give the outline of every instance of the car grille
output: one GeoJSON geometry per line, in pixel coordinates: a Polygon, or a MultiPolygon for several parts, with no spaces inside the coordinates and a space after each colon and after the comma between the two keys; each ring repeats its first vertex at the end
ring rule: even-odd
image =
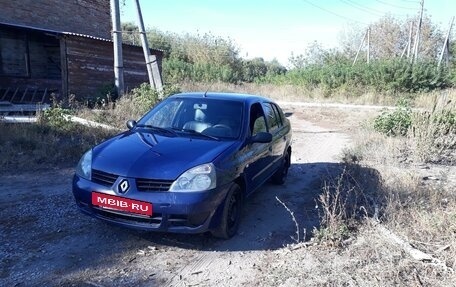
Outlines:
{"type": "Polygon", "coordinates": [[[112,174],[97,170],[93,169],[92,170],[92,182],[109,187],[112,186],[119,176],[112,174]]]}
{"type": "MultiPolygon", "coordinates": [[[[137,190],[142,191],[168,191],[170,187],[173,182],[172,180],[166,180],[144,179],[138,178],[136,181],[137,190]]],[[[108,173],[98,170],[92,169],[92,182],[105,186],[110,187],[114,184],[118,177],[118,175],[108,173]]]]}
{"type": "Polygon", "coordinates": [[[170,187],[173,182],[172,180],[163,180],[143,179],[136,179],[136,185],[138,190],[141,191],[168,191],[170,187]]]}

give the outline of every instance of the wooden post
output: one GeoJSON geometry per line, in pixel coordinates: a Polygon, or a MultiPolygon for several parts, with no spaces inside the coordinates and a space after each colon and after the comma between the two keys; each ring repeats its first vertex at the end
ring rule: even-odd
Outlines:
{"type": "Polygon", "coordinates": [[[371,63],[370,62],[370,26],[367,30],[367,54],[366,56],[367,60],[367,64],[371,63]]]}
{"type": "Polygon", "coordinates": [[[368,33],[365,33],[362,40],[360,45],[358,49],[354,60],[352,64],[352,66],[354,66],[356,62],[360,51],[365,41],[366,35],[368,33]]]}
{"type": "MultiPolygon", "coordinates": [[[[62,80],[61,86],[61,90],[62,88],[61,94],[62,98],[67,99],[69,95],[68,92],[68,72],[67,53],[66,40],[65,36],[61,36],[59,40],[60,42],[60,56],[61,76],[61,82],[62,80]]],[[[36,89],[35,92],[36,94],[36,89]]]]}
{"type": "Polygon", "coordinates": [[[112,35],[113,41],[114,63],[114,68],[115,84],[117,91],[118,95],[121,96],[124,94],[124,74],[122,50],[122,36],[120,19],[120,15],[119,0],[110,0],[112,24],[113,28],[112,35]]]}
{"type": "Polygon", "coordinates": [[[158,69],[158,65],[156,59],[156,57],[151,55],[146,35],[143,19],[140,6],[139,0],[135,0],[137,10],[138,22],[138,26],[143,49],[149,80],[150,85],[154,87],[157,91],[162,92],[162,83],[161,76],[158,69]]]}
{"type": "Polygon", "coordinates": [[[419,44],[420,40],[420,36],[422,21],[424,6],[424,0],[421,0],[421,7],[419,20],[416,33],[415,39],[414,54],[413,61],[416,62],[418,58],[419,44]]]}
{"type": "Polygon", "coordinates": [[[446,36],[443,45],[440,55],[438,63],[438,67],[440,67],[443,57],[446,51],[447,58],[446,56],[446,62],[448,66],[449,60],[449,38],[453,24],[454,20],[454,16],[453,16],[450,22],[450,25],[446,36]]]}
{"type": "Polygon", "coordinates": [[[412,39],[413,26],[413,22],[410,22],[409,32],[409,36],[407,46],[407,58],[411,57],[410,56],[411,47],[412,39]]]}

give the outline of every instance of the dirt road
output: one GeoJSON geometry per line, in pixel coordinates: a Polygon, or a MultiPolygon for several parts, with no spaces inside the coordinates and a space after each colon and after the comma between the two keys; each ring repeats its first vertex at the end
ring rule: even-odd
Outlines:
{"type": "Polygon", "coordinates": [[[279,251],[294,241],[309,235],[314,227],[319,225],[318,211],[315,206],[322,178],[339,170],[338,156],[343,148],[350,143],[348,136],[336,130],[319,127],[303,119],[303,115],[289,107],[293,129],[293,146],[292,165],[287,183],[282,186],[267,184],[247,200],[238,236],[226,241],[215,239],[208,235],[177,235],[134,231],[109,225],[81,214],[76,208],[71,191],[72,169],[54,170],[0,176],[0,286],[229,286],[251,285],[258,283],[257,279],[269,263],[270,253],[279,251]],[[294,214],[299,227],[298,231],[288,212],[276,198],[280,199],[294,214]]]}

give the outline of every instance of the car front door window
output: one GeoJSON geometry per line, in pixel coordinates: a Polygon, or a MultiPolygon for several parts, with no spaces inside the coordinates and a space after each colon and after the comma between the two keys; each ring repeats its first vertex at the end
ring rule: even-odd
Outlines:
{"type": "Polygon", "coordinates": [[[251,135],[253,136],[259,133],[260,132],[267,132],[267,127],[265,119],[262,108],[261,108],[260,104],[255,104],[251,106],[250,115],[250,127],[251,135]]]}

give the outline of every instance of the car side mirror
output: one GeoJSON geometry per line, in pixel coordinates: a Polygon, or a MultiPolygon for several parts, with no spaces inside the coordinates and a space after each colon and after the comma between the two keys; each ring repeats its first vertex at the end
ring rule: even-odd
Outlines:
{"type": "Polygon", "coordinates": [[[134,128],[137,124],[138,123],[134,120],[128,120],[126,123],[127,128],[130,130],[134,128]]]}
{"type": "Polygon", "coordinates": [[[272,141],[272,134],[267,132],[260,132],[258,133],[252,137],[251,138],[250,142],[255,143],[268,143],[272,141]]]}

